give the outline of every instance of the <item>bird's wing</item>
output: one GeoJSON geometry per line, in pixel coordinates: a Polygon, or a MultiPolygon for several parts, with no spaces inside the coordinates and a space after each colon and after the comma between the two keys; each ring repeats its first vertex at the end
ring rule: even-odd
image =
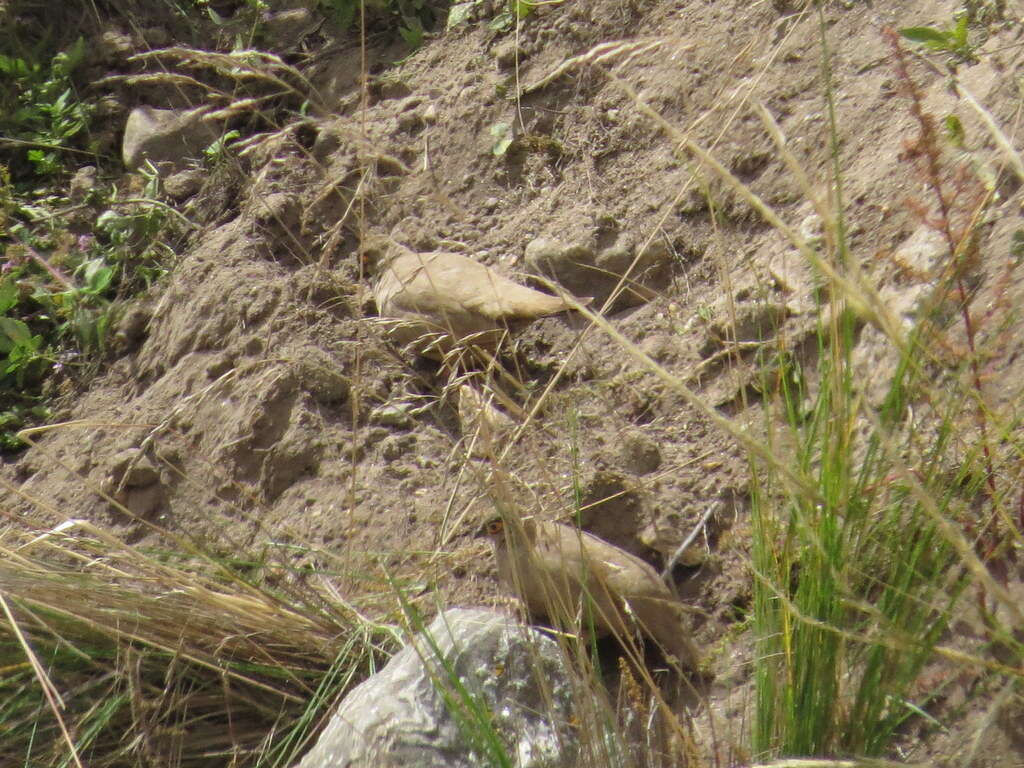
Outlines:
{"type": "Polygon", "coordinates": [[[582,536],[582,545],[586,552],[586,558],[590,569],[598,580],[607,585],[609,589],[624,598],[632,596],[646,596],[671,600],[675,597],[649,564],[628,552],[585,532],[582,536]]]}
{"type": "Polygon", "coordinates": [[[442,313],[455,317],[474,316],[480,321],[495,323],[519,319],[530,320],[559,312],[571,308],[562,298],[540,292],[519,284],[483,264],[460,254],[445,252],[416,253],[406,250],[386,264],[378,281],[375,293],[379,304],[386,304],[393,314],[399,311],[428,311],[442,313]]]}
{"type": "Polygon", "coordinates": [[[568,308],[562,299],[522,286],[487,266],[459,254],[447,253],[435,253],[427,263],[422,279],[443,294],[443,300],[458,305],[462,310],[478,314],[494,322],[518,319],[531,319],[563,311],[568,308]]]}
{"type": "Polygon", "coordinates": [[[675,599],[665,599],[650,597],[637,596],[625,600],[626,609],[636,620],[646,633],[667,651],[676,657],[683,666],[692,669],[697,669],[700,658],[700,652],[691,637],[687,619],[688,607],[675,599]]]}

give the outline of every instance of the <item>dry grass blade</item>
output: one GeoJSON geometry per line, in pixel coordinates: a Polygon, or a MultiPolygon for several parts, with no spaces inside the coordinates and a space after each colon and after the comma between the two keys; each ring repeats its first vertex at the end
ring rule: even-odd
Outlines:
{"type": "MultiPolygon", "coordinates": [[[[619,41],[599,44],[586,53],[570,58],[565,61],[543,78],[523,88],[523,95],[542,89],[573,69],[587,65],[602,64],[626,56],[635,56],[657,49],[666,43],[663,39],[649,40],[619,41]]],[[[683,51],[693,45],[683,47],[683,51]]]]}
{"type": "MultiPolygon", "coordinates": [[[[337,632],[279,604],[208,583],[198,574],[161,566],[129,549],[100,556],[103,538],[98,537],[83,547],[96,552],[92,573],[57,565],[52,561],[35,560],[33,570],[25,569],[21,562],[15,563],[0,549],[0,586],[20,604],[40,613],[72,619],[114,639],[138,642],[222,672],[221,657],[245,659],[255,664],[278,664],[294,683],[301,683],[290,668],[302,668],[312,661],[329,657],[337,632]],[[301,647],[293,644],[297,631],[304,638],[301,647]]],[[[81,540],[71,543],[64,531],[65,544],[53,548],[66,555],[66,561],[77,562],[83,553],[81,540]]],[[[276,693],[283,691],[250,677],[228,671],[236,679],[276,693]]],[[[84,523],[79,534],[96,533],[96,528],[84,523]]]]}
{"type": "MultiPolygon", "coordinates": [[[[19,690],[30,695],[4,712],[5,748],[37,756],[33,733],[68,732],[68,749],[84,752],[98,738],[104,755],[180,755],[180,765],[200,765],[214,753],[259,754],[269,729],[294,728],[298,739],[317,721],[312,715],[357,681],[384,647],[396,645],[400,635],[372,597],[343,597],[341,589],[300,581],[281,594],[248,579],[253,560],[241,555],[239,565],[172,551],[135,548],[99,526],[82,520],[68,520],[46,531],[7,528],[0,537],[0,588],[12,631],[0,630],[1,667],[19,656],[28,659],[41,685],[27,690],[21,665],[6,664],[16,674],[0,687],[3,695],[19,690]],[[33,697],[49,700],[57,722],[35,725],[33,697]],[[51,681],[42,675],[33,649],[43,648],[51,681]],[[232,727],[226,731],[216,723],[229,710],[232,727]],[[21,654],[8,640],[21,638],[21,654]],[[67,707],[62,710],[56,691],[61,690],[67,707]],[[189,741],[175,744],[187,730],[189,741]]],[[[289,578],[284,565],[259,568],[276,582],[289,578]]]]}
{"type": "Polygon", "coordinates": [[[198,88],[206,91],[209,96],[225,101],[231,101],[232,95],[215,88],[190,76],[177,73],[148,73],[136,75],[112,75],[103,78],[96,83],[96,87],[123,84],[134,87],[139,86],[152,86],[169,85],[198,88]]]}
{"type": "Polygon", "coordinates": [[[296,95],[304,95],[282,76],[286,76],[301,84],[306,91],[311,93],[316,92],[303,74],[274,54],[252,49],[223,53],[207,51],[184,47],[170,47],[141,53],[130,58],[129,61],[144,61],[167,58],[177,60],[181,66],[197,68],[211,68],[219,74],[238,81],[255,80],[266,81],[296,95]]]}
{"type": "Polygon", "coordinates": [[[1,590],[0,593],[0,604],[11,628],[21,645],[51,709],[58,723],[63,737],[78,768],[83,768],[78,752],[68,730],[61,712],[65,705],[59,693],[46,673],[19,626],[1,590]]]}
{"type": "Polygon", "coordinates": [[[996,123],[990,112],[980,105],[971,92],[960,81],[954,81],[954,87],[959,95],[963,97],[980,118],[994,141],[998,146],[1020,180],[1024,180],[1024,163],[1019,152],[1014,148],[1011,141],[996,123]]]}

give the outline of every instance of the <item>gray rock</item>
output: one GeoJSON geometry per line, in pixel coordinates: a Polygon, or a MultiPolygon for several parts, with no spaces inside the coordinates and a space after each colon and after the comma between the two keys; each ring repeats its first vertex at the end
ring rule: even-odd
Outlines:
{"type": "Polygon", "coordinates": [[[411,95],[412,91],[411,87],[404,81],[394,76],[388,75],[375,78],[371,78],[368,84],[371,96],[376,101],[403,99],[411,95]]]}
{"type": "Polygon", "coordinates": [[[129,488],[144,488],[158,482],[161,474],[151,458],[138,448],[129,448],[121,451],[113,457],[107,485],[112,488],[124,487],[129,488]]]}
{"type": "Polygon", "coordinates": [[[423,127],[424,123],[422,116],[419,111],[409,111],[400,113],[397,119],[398,128],[403,131],[408,132],[412,132],[423,127]]]}
{"type": "Polygon", "coordinates": [[[551,238],[540,237],[531,241],[525,248],[525,266],[530,273],[554,279],[571,293],[578,296],[596,296],[594,292],[600,283],[606,282],[596,269],[596,256],[593,250],[584,244],[567,244],[551,238]]]}
{"type": "Polygon", "coordinates": [[[623,306],[635,306],[646,302],[668,289],[672,274],[674,260],[671,252],[662,240],[656,239],[640,249],[630,234],[623,233],[612,246],[598,253],[596,263],[601,272],[615,278],[616,284],[621,276],[628,274],[628,281],[620,300],[623,306]]]}
{"type": "Polygon", "coordinates": [[[136,303],[117,316],[114,336],[115,348],[122,353],[127,353],[137,348],[146,335],[149,324],[152,318],[152,307],[145,303],[136,303]]]}
{"type": "Polygon", "coordinates": [[[307,356],[297,362],[295,369],[301,385],[305,390],[311,393],[316,401],[322,404],[328,405],[341,403],[347,399],[350,391],[350,381],[338,368],[336,364],[323,352],[310,352],[307,356]]]}
{"type": "Polygon", "coordinates": [[[656,334],[645,337],[640,343],[639,347],[641,351],[649,356],[657,362],[663,363],[671,359],[676,356],[679,350],[680,344],[678,337],[664,334],[656,334]]]}
{"type": "Polygon", "coordinates": [[[97,169],[93,166],[84,166],[75,173],[70,182],[69,197],[73,203],[82,203],[90,193],[96,186],[97,169]]]}
{"type": "Polygon", "coordinates": [[[415,434],[403,433],[405,434],[392,435],[381,441],[381,454],[383,459],[390,464],[396,461],[414,450],[417,442],[415,434]]]}
{"type": "Polygon", "coordinates": [[[407,403],[387,403],[372,410],[368,420],[370,424],[399,428],[410,428],[412,424],[412,406],[407,403]]]}
{"type": "Polygon", "coordinates": [[[199,169],[187,169],[169,176],[164,182],[164,190],[168,197],[174,201],[181,202],[193,196],[199,192],[207,177],[207,173],[199,169]]]}
{"type": "Polygon", "coordinates": [[[93,45],[90,56],[93,60],[106,65],[121,64],[135,53],[135,47],[130,35],[125,34],[116,29],[107,29],[97,40],[93,37],[93,45]]]}
{"type": "Polygon", "coordinates": [[[116,94],[105,94],[99,97],[95,103],[93,115],[94,119],[97,123],[112,121],[120,122],[128,112],[128,108],[116,94]]]}
{"type": "Polygon", "coordinates": [[[301,230],[301,221],[303,210],[300,200],[293,193],[281,191],[263,195],[253,200],[252,208],[256,225],[277,238],[283,238],[285,242],[292,241],[298,236],[301,230]]]}
{"type": "Polygon", "coordinates": [[[152,48],[161,48],[169,45],[172,41],[170,33],[162,27],[158,26],[144,28],[141,32],[145,44],[152,48]]]}
{"type": "Polygon", "coordinates": [[[319,740],[296,768],[470,768],[498,763],[483,737],[492,731],[502,741],[509,764],[522,768],[571,766],[579,749],[571,728],[572,692],[560,651],[552,639],[501,614],[485,610],[452,609],[437,617],[428,629],[395,655],[384,669],[361,684],[344,698],[319,740]]]}
{"type": "Polygon", "coordinates": [[[188,159],[196,157],[219,137],[219,129],[201,120],[206,111],[203,107],[190,110],[162,109],[145,106],[132,110],[126,123],[122,149],[123,162],[128,169],[135,170],[147,159],[154,164],[168,162],[177,170],[184,167],[188,159]]]}

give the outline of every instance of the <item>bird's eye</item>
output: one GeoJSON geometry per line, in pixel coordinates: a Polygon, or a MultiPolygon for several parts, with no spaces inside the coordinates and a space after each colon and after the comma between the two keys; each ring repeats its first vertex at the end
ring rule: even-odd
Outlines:
{"type": "Polygon", "coordinates": [[[499,520],[495,520],[487,524],[487,533],[490,535],[495,535],[500,534],[503,530],[503,522],[499,520]]]}

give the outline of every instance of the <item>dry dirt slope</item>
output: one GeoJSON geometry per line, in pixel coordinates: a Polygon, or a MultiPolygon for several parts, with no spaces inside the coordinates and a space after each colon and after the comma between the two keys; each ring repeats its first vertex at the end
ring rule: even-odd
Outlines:
{"type": "MultiPolygon", "coordinates": [[[[491,507],[478,482],[480,462],[467,461],[452,403],[433,371],[405,360],[382,340],[355,251],[366,233],[387,233],[416,249],[456,248],[510,272],[521,267],[526,245],[541,236],[598,249],[629,239],[667,244],[674,272],[652,301],[609,317],[614,326],[729,417],[754,425],[761,419],[753,352],[760,346],[813,355],[813,278],[781,236],[732,193],[676,150],[675,140],[638,109],[625,85],[672,126],[699,142],[792,225],[813,236],[814,213],[756,114],[760,103],[773,115],[815,190],[826,190],[831,170],[817,17],[780,2],[596,2],[540,6],[518,32],[496,35],[473,23],[442,34],[400,64],[380,68],[369,105],[360,105],[355,52],[320,61],[313,82],[336,111],[265,139],[219,202],[164,285],[145,303],[146,331],[63,415],[89,423],[52,430],[5,473],[22,492],[4,505],[42,527],[82,516],[116,529],[132,543],[159,544],[161,528],[187,534],[219,551],[271,546],[290,564],[314,564],[317,547],[375,558],[459,604],[492,603],[498,591],[482,544],[468,536],[491,507]],[[135,520],[115,510],[97,491],[116,487],[139,447],[158,472],[119,493],[135,520]],[[571,58],[609,41],[630,41],[595,63],[579,63],[541,87],[529,89],[571,58]],[[506,123],[520,139],[504,154],[495,156],[493,126],[506,123]]],[[[750,598],[745,565],[746,460],[728,438],[631,360],[606,335],[563,317],[533,325],[522,337],[517,375],[527,386],[514,397],[527,411],[560,370],[545,406],[505,461],[526,507],[554,519],[570,514],[574,490],[583,496],[589,529],[661,565],[710,507],[715,512],[680,578],[680,591],[709,613],[696,635],[713,652],[722,697],[746,675],[726,637],[750,598]]],[[[896,308],[905,312],[935,248],[903,201],[923,194],[906,141],[917,130],[896,84],[882,27],[949,23],[954,2],[829,3],[826,10],[842,174],[853,253],[896,308]],[[889,256],[910,241],[909,269],[889,256]]],[[[994,301],[993,276],[1008,257],[1021,210],[1017,178],[999,170],[1000,156],[975,113],[947,89],[941,55],[914,69],[934,113],[960,115],[972,161],[993,171],[1001,197],[986,235],[978,303],[994,301]]],[[[1007,24],[981,47],[979,63],[959,67],[959,79],[1014,141],[1019,116],[1020,26],[1007,24]]],[[[1020,335],[1009,334],[987,380],[993,402],[1016,408],[1023,379],[1020,335]]],[[[868,378],[884,371],[885,361],[866,334],[861,352],[868,378]]],[[[999,288],[1020,303],[1021,277],[1015,273],[999,288]]],[[[339,590],[359,590],[359,579],[340,577],[339,590]]]]}

